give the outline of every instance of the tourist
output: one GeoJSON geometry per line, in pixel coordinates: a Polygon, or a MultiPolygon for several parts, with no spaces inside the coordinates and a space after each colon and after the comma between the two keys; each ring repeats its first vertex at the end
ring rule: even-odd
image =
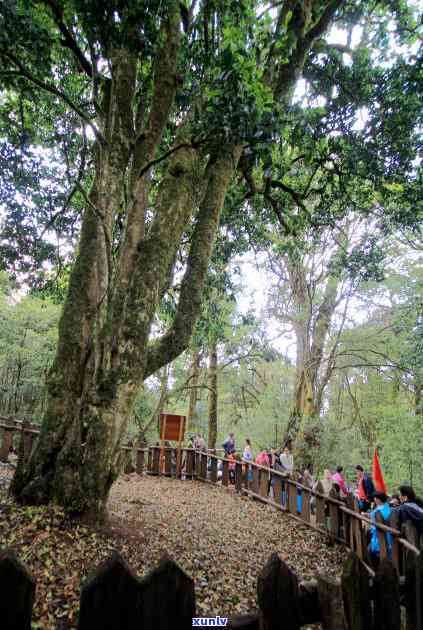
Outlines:
{"type": "Polygon", "coordinates": [[[342,473],[343,473],[343,468],[342,466],[338,466],[336,467],[336,471],[332,476],[332,481],[338,485],[340,489],[340,494],[341,498],[346,498],[349,494],[349,490],[347,486],[346,485],[345,480],[342,473]]]}
{"type": "Polygon", "coordinates": [[[315,482],[313,477],[309,469],[305,469],[302,476],[302,485],[303,485],[311,489],[313,488],[315,482]]]}
{"type": "Polygon", "coordinates": [[[397,507],[401,505],[400,497],[399,494],[393,494],[390,499],[389,502],[390,507],[393,508],[397,507]]]}
{"type": "Polygon", "coordinates": [[[231,432],[225,440],[222,445],[223,448],[225,452],[225,457],[234,452],[235,452],[235,444],[234,433],[231,432]]]}
{"type": "Polygon", "coordinates": [[[398,516],[399,522],[399,526],[408,521],[412,523],[416,529],[419,537],[423,534],[423,507],[419,506],[418,500],[412,487],[403,484],[399,489],[399,497],[401,505],[393,509],[393,513],[398,516]]]}
{"type": "Polygon", "coordinates": [[[280,461],[281,465],[283,468],[284,472],[290,474],[293,472],[294,466],[293,456],[287,446],[283,449],[283,452],[280,457],[280,461]]]}
{"type": "Polygon", "coordinates": [[[256,458],[255,463],[261,466],[265,467],[270,468],[270,460],[268,452],[265,450],[261,452],[260,452],[256,458]]]}
{"type": "Polygon", "coordinates": [[[252,469],[250,465],[253,460],[253,458],[250,439],[247,438],[245,441],[245,445],[243,453],[244,471],[244,475],[247,481],[252,481],[253,475],[252,469]]]}
{"type": "Polygon", "coordinates": [[[323,477],[321,481],[321,483],[323,487],[323,491],[325,495],[329,495],[330,492],[333,486],[332,474],[330,470],[329,469],[325,469],[323,473],[323,477]]]}
{"type": "Polygon", "coordinates": [[[206,444],[205,440],[201,435],[200,433],[197,433],[194,440],[194,449],[196,450],[205,451],[206,449],[206,444]]]}
{"type": "Polygon", "coordinates": [[[375,490],[373,482],[370,476],[366,473],[361,465],[357,465],[355,468],[358,482],[356,494],[358,500],[358,504],[360,511],[365,512],[369,511],[372,503],[375,490]]]}
{"type": "MultiPolygon", "coordinates": [[[[375,492],[373,497],[376,507],[370,512],[371,520],[373,524],[369,531],[370,535],[370,542],[368,548],[373,566],[376,568],[379,562],[380,556],[380,546],[376,524],[376,514],[380,513],[383,519],[383,524],[388,525],[391,513],[391,511],[386,494],[382,492],[375,492]]],[[[392,536],[389,532],[385,534],[386,539],[388,555],[391,556],[392,544],[392,536]]]]}
{"type": "Polygon", "coordinates": [[[227,459],[229,460],[229,467],[228,465],[229,471],[229,480],[231,484],[235,484],[235,468],[237,459],[236,452],[232,452],[227,455],[227,459]]]}

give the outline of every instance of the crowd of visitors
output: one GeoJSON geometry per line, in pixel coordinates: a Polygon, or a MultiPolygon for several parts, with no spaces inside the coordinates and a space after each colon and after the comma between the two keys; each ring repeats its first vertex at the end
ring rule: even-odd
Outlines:
{"type": "MultiPolygon", "coordinates": [[[[276,475],[272,475],[272,469],[290,477],[294,472],[297,482],[315,491],[320,481],[319,489],[326,495],[334,494],[338,500],[345,501],[350,496],[355,497],[360,512],[368,515],[372,524],[368,531],[368,549],[371,560],[376,565],[379,559],[380,548],[376,525],[375,527],[378,512],[384,524],[389,525],[393,514],[397,517],[398,527],[410,520],[415,527],[419,536],[423,535],[423,501],[418,498],[411,486],[401,485],[398,494],[388,497],[385,492],[377,490],[370,474],[359,464],[355,466],[355,482],[348,484],[344,475],[343,467],[339,465],[333,470],[325,469],[321,478],[315,477],[310,469],[300,471],[295,468],[293,455],[287,443],[280,449],[269,448],[261,450],[254,459],[251,440],[246,438],[242,453],[236,451],[234,432],[231,432],[222,444],[225,458],[229,460],[229,481],[234,485],[236,462],[242,462],[244,478],[251,482],[253,477],[252,463],[269,469],[268,493],[274,497],[274,486],[276,475]]],[[[198,434],[194,442],[195,448],[205,450],[205,440],[198,434]]],[[[281,503],[286,505],[287,497],[286,484],[282,479],[281,503]]],[[[301,486],[297,490],[297,510],[301,514],[302,500],[301,486]]],[[[392,547],[392,536],[387,532],[386,537],[387,550],[390,555],[392,547]]],[[[313,494],[310,503],[311,513],[315,511],[316,498],[313,494]]],[[[218,470],[218,479],[222,477],[223,462],[219,461],[218,470]]]]}

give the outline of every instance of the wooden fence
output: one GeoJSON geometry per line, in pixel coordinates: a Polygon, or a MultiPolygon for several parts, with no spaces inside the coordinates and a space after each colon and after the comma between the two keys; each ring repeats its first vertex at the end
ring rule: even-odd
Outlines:
{"type": "MultiPolygon", "coordinates": [[[[202,482],[217,485],[270,505],[349,548],[355,555],[368,578],[378,585],[377,576],[370,565],[367,549],[367,533],[372,524],[368,516],[360,514],[353,496],[342,502],[333,489],[328,497],[320,484],[313,490],[281,472],[272,470],[254,463],[246,464],[240,461],[234,462],[213,452],[196,451],[185,447],[180,454],[176,448],[155,446],[147,448],[135,448],[124,445],[123,450],[126,454],[125,471],[143,474],[174,476],[183,479],[195,479],[202,482]]],[[[423,630],[422,613],[422,591],[420,542],[414,529],[409,523],[401,532],[393,521],[388,527],[379,520],[376,525],[380,549],[381,566],[390,566],[398,578],[397,582],[401,585],[407,584],[403,602],[407,610],[407,630],[423,630]],[[392,548],[388,551],[387,534],[392,536],[392,548]]],[[[15,432],[20,430],[24,443],[25,457],[29,457],[38,428],[15,422],[5,422],[0,417],[0,430],[4,433],[0,452],[0,459],[7,454],[15,432]]],[[[373,626],[354,626],[354,630],[373,626]]]]}
{"type": "MultiPolygon", "coordinates": [[[[382,560],[372,580],[358,556],[352,553],[345,562],[340,580],[321,574],[311,581],[299,583],[296,576],[277,554],[272,554],[257,577],[257,609],[249,614],[224,616],[223,611],[215,624],[235,630],[298,630],[306,624],[322,623],[323,630],[401,630],[400,602],[402,598],[395,568],[389,560],[382,560]]],[[[91,577],[82,584],[77,625],[78,630],[169,630],[173,628],[187,629],[197,625],[205,625],[196,615],[195,584],[171,558],[163,558],[159,565],[143,578],[138,578],[120,555],[115,552],[109,559],[100,565],[91,577]]],[[[35,595],[36,583],[13,553],[6,551],[0,554],[0,618],[2,630],[30,630],[35,595]]],[[[415,577],[408,574],[404,588],[406,607],[405,630],[418,629],[414,600],[406,594],[413,592],[415,577]]],[[[420,562],[415,569],[421,577],[422,569],[420,562]]]]}

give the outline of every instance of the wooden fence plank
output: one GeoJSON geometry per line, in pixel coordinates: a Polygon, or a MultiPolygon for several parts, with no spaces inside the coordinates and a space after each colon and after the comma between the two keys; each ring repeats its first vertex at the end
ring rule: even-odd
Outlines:
{"type": "Polygon", "coordinates": [[[218,479],[217,471],[217,467],[218,461],[217,459],[213,457],[211,460],[211,467],[210,476],[211,480],[213,483],[217,483],[217,477],[218,479]]]}
{"type": "Polygon", "coordinates": [[[267,471],[263,470],[259,470],[259,494],[263,497],[267,497],[268,495],[268,491],[269,475],[267,471]]]}
{"type": "Polygon", "coordinates": [[[280,477],[276,476],[274,476],[273,483],[274,501],[279,505],[281,505],[282,499],[282,481],[280,477]]]}
{"type": "Polygon", "coordinates": [[[261,614],[262,630],[280,630],[282,626],[284,630],[299,630],[301,626],[301,620],[299,606],[299,590],[297,577],[283,561],[282,561],[276,553],[272,554],[267,563],[258,576],[257,591],[257,599],[261,614]]]}
{"type": "Polygon", "coordinates": [[[323,630],[347,630],[345,617],[341,584],[340,580],[322,574],[317,577],[317,585],[318,597],[322,618],[322,626],[323,630]]]}
{"type": "Polygon", "coordinates": [[[295,483],[287,479],[287,506],[289,511],[293,514],[297,514],[297,489],[295,483]]]}
{"type": "Polygon", "coordinates": [[[252,467],[253,477],[251,485],[251,488],[254,493],[259,494],[259,469],[255,466],[252,467]]]}
{"type": "Polygon", "coordinates": [[[171,476],[172,472],[172,449],[168,448],[166,448],[164,454],[164,474],[167,476],[171,476]]]}
{"type": "MultiPolygon", "coordinates": [[[[329,512],[329,526],[331,537],[332,535],[335,539],[338,535],[339,531],[339,509],[337,503],[328,502],[329,512]]],[[[339,500],[339,495],[333,487],[329,493],[329,497],[336,500],[339,500]]]]}
{"type": "Polygon", "coordinates": [[[1,630],[31,630],[31,619],[35,593],[35,582],[26,569],[19,561],[13,553],[9,551],[0,552],[0,624],[1,630]]]}
{"type": "Polygon", "coordinates": [[[187,449],[186,452],[186,460],[185,458],[186,466],[186,471],[185,473],[187,478],[192,478],[194,473],[194,451],[191,449],[187,449]]]}
{"type": "Polygon", "coordinates": [[[136,461],[136,472],[140,475],[142,475],[144,470],[145,458],[145,451],[143,450],[137,450],[136,461]]]}
{"type": "Polygon", "coordinates": [[[390,561],[386,559],[382,559],[377,569],[373,584],[374,608],[374,616],[375,614],[374,625],[375,629],[392,630],[400,630],[401,625],[400,602],[398,575],[396,570],[390,561]]]}
{"type": "Polygon", "coordinates": [[[207,468],[208,458],[207,453],[201,453],[200,461],[201,477],[202,481],[207,479],[207,468]]]}
{"type": "Polygon", "coordinates": [[[242,492],[242,480],[243,478],[242,463],[241,461],[237,461],[235,467],[235,487],[237,492],[240,493],[242,492]]]}
{"type": "Polygon", "coordinates": [[[9,452],[13,442],[13,436],[14,432],[13,429],[7,429],[3,428],[1,431],[1,436],[2,442],[1,440],[0,455],[0,461],[4,461],[4,462],[8,461],[9,452]]]}
{"type": "MultiPolygon", "coordinates": [[[[383,560],[388,559],[388,551],[386,535],[382,530],[377,529],[377,536],[379,544],[380,550],[380,559],[383,560]]],[[[377,512],[375,516],[376,523],[385,524],[382,516],[380,512],[377,512]]]]}
{"type": "Polygon", "coordinates": [[[151,471],[153,475],[159,475],[160,471],[160,447],[153,447],[152,452],[153,450],[152,461],[152,471],[151,471]]]}
{"type": "Polygon", "coordinates": [[[260,617],[256,614],[250,614],[248,615],[241,615],[229,618],[228,623],[226,627],[230,630],[260,630],[260,617]]]}
{"type": "MultiPolygon", "coordinates": [[[[316,496],[316,525],[321,526],[325,526],[325,499],[321,496],[316,496]]],[[[322,483],[319,481],[316,487],[316,492],[322,495],[324,494],[324,489],[322,483]]]]}
{"type": "Polygon", "coordinates": [[[310,523],[310,507],[311,495],[309,491],[303,490],[302,493],[301,512],[301,516],[303,520],[307,523],[310,523]]]}
{"type": "Polygon", "coordinates": [[[229,484],[229,462],[225,460],[226,461],[223,461],[222,483],[223,486],[227,487],[229,484]]]}
{"type": "Polygon", "coordinates": [[[80,609],[78,630],[112,630],[116,628],[123,630],[131,630],[141,626],[141,594],[139,581],[119,554],[115,552],[110,559],[106,560],[97,570],[95,576],[86,583],[81,590],[80,609]]]}
{"type": "Polygon", "coordinates": [[[356,554],[351,553],[344,564],[342,576],[341,580],[343,596],[345,615],[349,630],[372,630],[372,615],[370,593],[369,575],[365,567],[356,554]]]}
{"type": "MultiPolygon", "coordinates": [[[[164,559],[157,568],[140,581],[141,597],[141,616],[142,620],[139,626],[133,626],[130,630],[170,630],[174,628],[187,628],[192,627],[192,618],[196,617],[195,610],[195,600],[194,583],[175,562],[169,559],[164,559]]],[[[122,628],[119,624],[113,629],[122,628]]]]}

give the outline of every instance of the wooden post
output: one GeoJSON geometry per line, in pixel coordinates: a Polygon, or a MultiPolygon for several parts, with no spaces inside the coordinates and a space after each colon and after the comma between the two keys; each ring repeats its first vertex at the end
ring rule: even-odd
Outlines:
{"type": "Polygon", "coordinates": [[[78,630],[105,630],[109,628],[118,628],[124,630],[141,627],[140,585],[138,580],[131,569],[118,553],[114,552],[112,556],[98,567],[95,576],[86,582],[81,590],[78,630]]]}
{"type": "Polygon", "coordinates": [[[287,491],[288,499],[287,504],[289,512],[293,514],[297,514],[297,488],[295,484],[290,480],[287,480],[287,491]]]}
{"type": "Polygon", "coordinates": [[[269,476],[267,471],[259,469],[259,494],[263,497],[267,497],[268,495],[268,480],[269,476]]]}
{"type": "Polygon", "coordinates": [[[182,458],[182,443],[185,431],[185,427],[186,417],[184,416],[179,425],[178,445],[176,455],[176,478],[181,478],[182,458]]]}
{"type": "MultiPolygon", "coordinates": [[[[358,518],[352,517],[352,537],[354,545],[354,549],[358,557],[363,560],[365,556],[365,550],[366,548],[363,542],[362,521],[358,518]]],[[[354,510],[359,516],[359,509],[357,501],[355,499],[354,504],[354,510]]]]}
{"type": "MultiPolygon", "coordinates": [[[[178,565],[170,559],[165,559],[160,562],[159,566],[139,582],[140,598],[141,623],[131,625],[128,630],[139,630],[143,629],[166,630],[173,628],[192,628],[192,619],[196,617],[195,610],[195,600],[194,583],[192,579],[186,575],[178,565]]],[[[119,623],[107,625],[107,629],[120,629],[124,627],[119,623]]],[[[98,628],[93,624],[90,629],[98,628]]]]}
{"type": "Polygon", "coordinates": [[[254,614],[248,615],[241,615],[228,618],[228,623],[226,627],[229,630],[260,630],[260,619],[258,615],[254,614]]]}
{"type": "Polygon", "coordinates": [[[167,477],[172,475],[172,449],[168,447],[165,447],[164,452],[164,473],[167,477]]]}
{"type": "Polygon", "coordinates": [[[253,477],[251,487],[252,485],[252,491],[257,494],[259,493],[259,470],[256,466],[252,466],[253,477]]]}
{"type": "MultiPolygon", "coordinates": [[[[377,536],[379,544],[380,550],[380,559],[383,560],[388,559],[387,541],[385,532],[377,528],[377,536]]],[[[376,512],[375,519],[376,523],[385,524],[382,516],[380,512],[376,512]]]]}
{"type": "Polygon", "coordinates": [[[346,622],[344,612],[343,598],[342,594],[341,581],[329,576],[320,574],[317,578],[317,585],[318,597],[322,618],[322,630],[347,630],[346,622]]]}
{"type": "MultiPolygon", "coordinates": [[[[422,575],[423,571],[422,562],[422,555],[417,556],[411,549],[406,549],[404,560],[405,584],[406,630],[423,630],[422,617],[422,575]]],[[[415,527],[408,520],[403,526],[403,534],[408,541],[418,548],[419,540],[415,527]]]]}
{"type": "Polygon", "coordinates": [[[0,553],[0,582],[1,586],[0,603],[0,626],[2,630],[31,630],[31,619],[35,593],[35,582],[26,569],[17,559],[15,555],[9,551],[0,553]]]}
{"type": "Polygon", "coordinates": [[[2,441],[0,451],[0,461],[7,462],[8,460],[9,452],[13,442],[13,433],[14,433],[13,429],[9,429],[1,428],[2,437],[2,441]]]}
{"type": "Polygon", "coordinates": [[[195,456],[193,449],[187,449],[186,452],[186,478],[192,478],[194,474],[194,454],[195,456]]]}
{"type": "Polygon", "coordinates": [[[242,463],[241,461],[237,461],[235,465],[235,484],[236,492],[241,493],[242,491],[242,463]]]}
{"type": "Polygon", "coordinates": [[[222,485],[226,487],[229,485],[229,462],[226,460],[223,461],[222,481],[222,485]]]}
{"type": "Polygon", "coordinates": [[[278,476],[274,476],[274,483],[273,487],[274,495],[274,500],[279,506],[281,505],[282,491],[282,481],[280,477],[278,476]]]}
{"type": "Polygon", "coordinates": [[[343,596],[345,615],[349,630],[372,630],[372,615],[370,593],[369,575],[365,567],[356,554],[351,553],[345,562],[343,567],[343,571],[341,580],[343,596]]]}
{"type": "MultiPolygon", "coordinates": [[[[331,536],[335,539],[338,535],[339,531],[339,516],[338,505],[328,500],[329,507],[330,529],[331,536]]],[[[340,500],[338,494],[334,488],[332,488],[329,493],[329,497],[336,500],[340,500]]]]}
{"type": "Polygon", "coordinates": [[[311,495],[309,491],[303,490],[302,491],[302,501],[301,508],[302,506],[301,516],[302,518],[306,523],[310,523],[310,505],[311,495]]]}
{"type": "Polygon", "coordinates": [[[207,479],[207,468],[208,458],[207,453],[202,453],[201,456],[201,476],[202,480],[206,481],[207,479]]]}
{"type": "Polygon", "coordinates": [[[145,451],[142,449],[137,449],[136,462],[136,470],[137,474],[141,475],[143,474],[145,459],[145,451]]]}
{"type": "Polygon", "coordinates": [[[153,447],[149,447],[148,450],[147,473],[151,474],[153,473],[153,447]]]}
{"type": "Polygon", "coordinates": [[[152,474],[155,475],[159,475],[160,471],[160,464],[161,448],[159,447],[153,447],[153,449],[152,474]]]}
{"type": "Polygon", "coordinates": [[[211,480],[213,483],[217,483],[218,477],[217,472],[217,468],[218,460],[215,458],[217,457],[212,457],[211,460],[211,467],[210,476],[211,480]]]}
{"type": "Polygon", "coordinates": [[[195,475],[198,479],[201,475],[201,465],[200,467],[201,461],[201,454],[199,451],[195,451],[194,460],[194,465],[195,475]]]}
{"type": "Polygon", "coordinates": [[[374,628],[388,630],[400,630],[401,625],[400,604],[399,584],[397,571],[389,560],[382,559],[377,569],[373,584],[374,608],[374,628]]]}
{"type": "MultiPolygon", "coordinates": [[[[320,496],[316,496],[316,526],[325,526],[325,499],[320,496]]],[[[324,493],[324,489],[322,484],[320,480],[316,486],[316,492],[317,492],[323,495],[324,493]]]]}
{"type": "Polygon", "coordinates": [[[257,600],[261,613],[261,626],[262,630],[280,630],[282,627],[285,630],[299,630],[301,626],[301,619],[299,607],[299,591],[297,578],[287,565],[274,552],[271,556],[267,563],[259,575],[257,585],[257,600]]]}
{"type": "MultiPolygon", "coordinates": [[[[399,543],[399,536],[393,535],[392,545],[391,560],[394,567],[395,567],[399,576],[403,574],[401,563],[401,551],[399,543]]],[[[391,511],[391,515],[390,517],[389,524],[393,529],[400,530],[398,514],[394,511],[391,511]]]]}
{"type": "MultiPolygon", "coordinates": [[[[344,512],[342,512],[343,536],[345,543],[347,547],[352,548],[352,523],[351,514],[344,512]]],[[[346,507],[351,510],[354,510],[354,498],[351,494],[346,497],[345,502],[346,507]]]]}

